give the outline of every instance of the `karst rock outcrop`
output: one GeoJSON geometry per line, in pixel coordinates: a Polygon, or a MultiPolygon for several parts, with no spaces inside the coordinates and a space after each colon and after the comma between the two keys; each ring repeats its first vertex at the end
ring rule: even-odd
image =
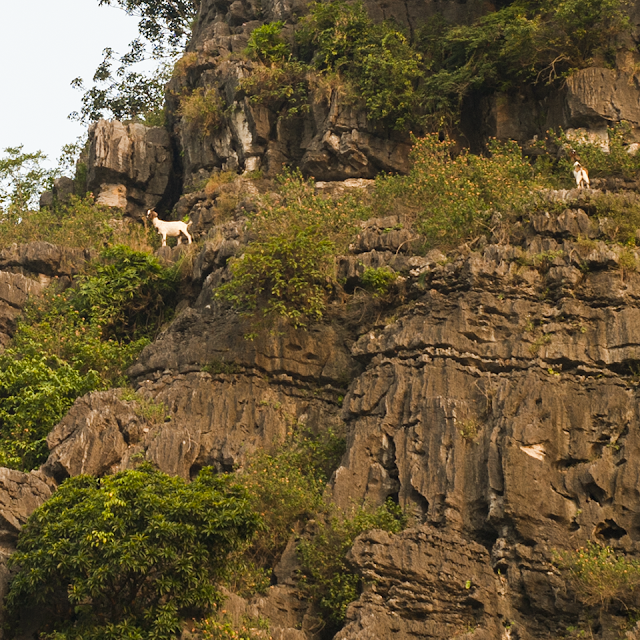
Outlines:
{"type": "MultiPolygon", "coordinates": [[[[418,252],[418,234],[404,213],[366,221],[336,267],[339,279],[354,290],[366,267],[390,267],[398,276],[390,302],[331,303],[323,323],[296,329],[285,323],[259,330],[212,295],[215,287],[229,278],[228,259],[241,254],[249,238],[245,224],[252,197],[271,192],[273,176],[290,163],[315,179],[318,192],[367,190],[377,173],[409,171],[410,134],[383,129],[336,89],[311,95],[309,110],[286,123],[267,107],[250,101],[237,87],[253,63],[240,57],[252,30],[268,21],[288,21],[305,12],[306,2],[203,1],[189,48],[193,63],[167,85],[168,127],[100,121],[90,129],[87,186],[100,202],[139,220],[148,207],[190,217],[197,247],[163,247],[157,254],[166,262],[192,251],[191,285],[174,318],[126,372],[136,392],[97,391],[80,398],[48,436],[49,458],[39,470],[27,474],[0,468],[0,597],[6,592],[9,575],[5,562],[26,519],[68,477],[86,473],[100,475],[131,468],[146,459],[167,473],[191,479],[205,466],[232,472],[253,452],[282,441],[296,424],[314,431],[344,425],[347,450],[326,491],[337,507],[380,506],[390,497],[409,514],[409,526],[397,535],[375,530],[359,535],[347,559],[362,578],[363,589],[335,640],[540,640],[560,637],[581,616],[574,592],[554,562],[555,554],[596,540],[637,557],[640,552],[640,401],[638,393],[640,350],[640,273],[626,268],[629,254],[638,262],[640,251],[606,244],[607,223],[588,216],[589,191],[550,191],[540,195],[536,211],[511,227],[496,219],[487,235],[446,255],[440,251],[418,252]],[[179,111],[179,96],[188,91],[213,88],[224,100],[225,120],[215,132],[196,128],[179,111]],[[238,174],[211,187],[211,178],[223,171],[238,174]],[[252,181],[250,173],[260,170],[264,180],[252,181]]],[[[526,142],[557,125],[600,140],[607,126],[625,120],[640,142],[640,85],[623,61],[614,68],[592,67],[574,73],[554,96],[496,95],[481,98],[462,119],[471,145],[493,136],[526,142]]],[[[7,346],[29,297],[38,296],[55,277],[68,285],[93,255],[40,242],[0,249],[0,350],[7,346]]],[[[293,536],[265,595],[244,599],[229,594],[228,609],[235,615],[266,616],[273,639],[324,640],[316,612],[300,594],[293,536]]],[[[364,3],[374,20],[393,19],[411,29],[439,10],[452,20],[466,23],[486,12],[485,2],[369,2],[364,3]]],[[[624,618],[605,610],[592,627],[593,639],[614,640],[624,618]]]]}

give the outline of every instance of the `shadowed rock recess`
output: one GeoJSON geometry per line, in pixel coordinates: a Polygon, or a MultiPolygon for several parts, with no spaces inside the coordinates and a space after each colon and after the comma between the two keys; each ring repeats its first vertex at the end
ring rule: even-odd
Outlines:
{"type": "MultiPolygon", "coordinates": [[[[280,322],[264,331],[213,298],[212,289],[229,279],[228,259],[242,254],[248,240],[244,216],[252,197],[273,191],[271,179],[285,163],[299,166],[325,194],[369,189],[379,171],[409,171],[409,133],[383,130],[336,90],[310,96],[310,111],[285,122],[267,107],[251,102],[237,87],[254,63],[240,57],[252,30],[270,20],[290,22],[305,11],[305,2],[203,0],[189,49],[196,62],[168,83],[168,128],[100,121],[91,128],[87,183],[102,204],[119,208],[134,219],[151,206],[191,217],[195,240],[189,298],[181,301],[175,318],[127,371],[137,396],[119,390],[97,391],[80,398],[48,436],[49,458],[40,469],[29,474],[0,468],[0,597],[6,593],[9,577],[6,560],[27,517],[68,477],[82,474],[105,475],[149,461],[165,472],[191,480],[205,465],[232,472],[252,453],[283,441],[294,425],[303,424],[316,434],[331,427],[346,429],[346,451],[325,492],[337,507],[381,506],[389,497],[409,514],[407,529],[395,535],[375,529],[358,536],[346,559],[363,581],[336,640],[537,640],[574,637],[566,631],[580,621],[597,640],[640,639],[618,607],[586,622],[570,583],[553,562],[555,553],[596,541],[636,558],[640,556],[640,273],[625,266],[640,259],[639,249],[606,244],[608,224],[587,215],[584,192],[548,191],[524,218],[508,226],[498,220],[487,237],[444,255],[437,249],[420,256],[418,234],[403,213],[367,221],[336,265],[339,280],[353,292],[366,267],[391,267],[400,277],[386,303],[330,303],[324,322],[302,330],[280,322]],[[179,96],[193,90],[214,88],[224,104],[225,122],[215,131],[202,130],[179,114],[179,96]],[[222,170],[241,174],[210,189],[200,185],[222,170]],[[247,173],[260,169],[264,179],[253,181],[247,173]]],[[[575,73],[556,93],[539,100],[520,95],[482,97],[462,119],[478,123],[477,141],[493,135],[525,142],[551,126],[579,129],[597,137],[612,123],[629,121],[632,138],[640,140],[640,92],[636,78],[621,64],[615,69],[592,67],[575,73]]],[[[0,250],[0,349],[7,347],[28,297],[38,295],[56,276],[68,285],[93,255],[80,250],[33,242],[0,250]]],[[[274,640],[324,640],[328,636],[300,589],[294,537],[275,568],[267,595],[244,599],[229,593],[226,607],[234,617],[266,617],[274,640]]],[[[393,19],[413,31],[434,13],[467,24],[487,10],[484,2],[365,2],[374,20],[393,19]]],[[[156,252],[170,262],[185,252],[184,246],[156,252]]]]}

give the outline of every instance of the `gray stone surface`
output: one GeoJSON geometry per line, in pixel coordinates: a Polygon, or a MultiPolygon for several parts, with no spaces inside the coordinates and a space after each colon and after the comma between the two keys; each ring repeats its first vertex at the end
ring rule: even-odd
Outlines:
{"type": "Polygon", "coordinates": [[[127,214],[136,217],[141,217],[147,209],[154,208],[161,202],[167,191],[173,168],[173,162],[170,138],[166,130],[159,127],[147,127],[138,123],[124,124],[118,121],[109,121],[101,120],[91,126],[89,132],[88,182],[86,188],[94,193],[96,200],[106,205],[124,209],[127,214]]]}

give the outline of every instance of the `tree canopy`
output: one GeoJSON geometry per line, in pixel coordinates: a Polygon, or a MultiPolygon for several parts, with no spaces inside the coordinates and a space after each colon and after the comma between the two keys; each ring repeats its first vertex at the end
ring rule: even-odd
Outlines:
{"type": "Polygon", "coordinates": [[[11,583],[6,603],[9,620],[14,627],[20,623],[20,613],[25,605],[42,604],[47,611],[48,631],[55,640],[117,640],[170,639],[178,633],[180,616],[206,614],[220,599],[214,583],[226,565],[228,554],[253,535],[259,525],[259,516],[253,512],[244,490],[233,484],[230,476],[217,475],[210,469],[203,469],[192,483],[160,472],[147,465],[100,479],[88,476],[78,476],[65,481],[51,499],[35,511],[23,528],[11,563],[18,571],[11,583]]]}

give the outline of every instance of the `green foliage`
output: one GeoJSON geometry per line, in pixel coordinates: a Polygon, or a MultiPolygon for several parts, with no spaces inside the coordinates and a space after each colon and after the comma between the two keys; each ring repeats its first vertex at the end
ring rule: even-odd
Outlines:
{"type": "Polygon", "coordinates": [[[207,614],[220,599],[214,584],[226,565],[228,554],[252,536],[258,525],[258,518],[252,511],[244,491],[232,483],[229,476],[217,476],[205,468],[192,483],[159,472],[146,465],[134,471],[127,471],[100,479],[87,476],[78,476],[65,481],[51,499],[35,511],[23,528],[11,563],[18,571],[11,583],[6,603],[9,619],[15,625],[24,606],[39,603],[48,610],[47,622],[56,640],[111,640],[153,638],[160,640],[174,638],[180,631],[179,617],[186,613],[207,614]]]}
{"type": "Polygon", "coordinates": [[[450,25],[439,15],[435,15],[411,39],[393,23],[373,23],[360,1],[350,5],[343,0],[309,4],[309,13],[300,20],[295,31],[297,48],[295,58],[280,34],[282,23],[271,23],[253,31],[247,54],[269,67],[269,71],[258,69],[243,84],[255,100],[272,105],[288,96],[295,96],[294,113],[302,111],[309,88],[311,67],[320,75],[336,74],[355,88],[354,93],[363,100],[370,118],[398,130],[413,126],[424,128],[450,128],[457,123],[463,101],[474,93],[515,90],[534,83],[551,83],[564,78],[575,70],[595,64],[609,64],[615,59],[616,35],[630,31],[630,22],[622,6],[622,0],[565,0],[561,2],[530,0],[518,0],[467,25],[450,25]]]}
{"type": "Polygon", "coordinates": [[[308,111],[309,80],[308,79],[309,69],[307,65],[297,60],[286,59],[277,64],[261,64],[254,68],[249,76],[241,80],[239,87],[250,97],[251,102],[268,106],[283,117],[292,117],[308,111]]]}
{"type": "Polygon", "coordinates": [[[176,284],[176,270],[164,268],[151,256],[118,246],[103,252],[103,263],[96,264],[93,275],[79,277],[79,285],[60,294],[52,290],[26,310],[26,318],[19,324],[11,346],[0,358],[0,465],[25,470],[33,468],[46,459],[47,451],[45,440],[49,431],[59,422],[76,398],[90,391],[124,383],[122,372],[129,366],[160,325],[165,312],[170,308],[176,284]]]}
{"type": "Polygon", "coordinates": [[[62,419],[77,397],[101,386],[101,381],[95,370],[82,373],[68,363],[45,352],[41,355],[36,352],[24,355],[13,349],[7,349],[0,357],[0,466],[23,470],[32,469],[46,459],[47,452],[46,437],[51,428],[62,419]]]}
{"type": "Polygon", "coordinates": [[[54,175],[54,171],[46,169],[41,164],[47,157],[40,151],[33,153],[25,153],[22,145],[4,149],[5,156],[0,159],[0,222],[14,224],[18,222],[22,212],[34,206],[40,193],[52,185],[54,175]]]}
{"type": "Polygon", "coordinates": [[[251,640],[270,639],[271,637],[268,633],[269,626],[267,621],[261,618],[257,619],[253,619],[246,616],[243,618],[241,626],[235,625],[229,616],[224,613],[224,610],[218,610],[215,615],[197,623],[195,628],[200,634],[203,640],[251,640]]]}
{"type": "Polygon", "coordinates": [[[36,211],[23,208],[15,208],[5,217],[0,225],[0,247],[9,246],[14,243],[22,243],[38,241],[44,241],[63,246],[81,248],[101,248],[106,243],[113,240],[115,235],[112,225],[114,220],[118,220],[119,215],[112,210],[95,204],[92,195],[82,198],[72,197],[69,203],[36,211]]]}
{"type": "Polygon", "coordinates": [[[303,431],[295,434],[273,452],[258,451],[250,459],[239,480],[247,489],[254,507],[264,519],[265,529],[252,545],[251,554],[256,562],[262,566],[271,566],[284,550],[296,523],[306,520],[323,508],[322,494],[332,472],[337,467],[345,449],[344,439],[336,435],[331,429],[318,436],[303,431]]]}
{"type": "MultiPolygon", "coordinates": [[[[547,139],[541,142],[541,146],[545,147],[548,143],[552,148],[556,147],[571,148],[575,150],[580,159],[581,164],[588,168],[590,178],[613,176],[623,178],[627,180],[636,180],[640,174],[640,154],[633,155],[629,154],[625,143],[629,132],[629,124],[622,123],[608,129],[608,136],[609,150],[605,151],[600,144],[596,144],[586,139],[570,139],[563,130],[555,131],[551,130],[547,132],[547,139]]],[[[554,172],[565,177],[571,186],[576,186],[572,176],[573,160],[567,155],[558,161],[554,168],[554,172]]]]}
{"type": "Polygon", "coordinates": [[[175,295],[179,279],[179,267],[164,267],[154,256],[131,249],[123,244],[103,250],[100,262],[94,265],[91,274],[77,277],[77,286],[70,295],[71,306],[83,317],[103,326],[103,335],[132,339],[153,334],[165,320],[165,312],[175,301],[175,295]]]}
{"type": "Polygon", "coordinates": [[[380,529],[393,533],[399,533],[406,525],[406,519],[399,507],[389,499],[383,506],[373,511],[365,508],[358,509],[350,516],[338,513],[330,517],[326,523],[318,523],[318,529],[312,538],[301,540],[298,547],[298,555],[301,563],[305,581],[303,587],[310,598],[318,605],[323,618],[331,628],[339,628],[344,622],[348,605],[359,597],[360,579],[349,566],[345,558],[356,537],[367,530],[380,529]]]}
{"type": "Polygon", "coordinates": [[[239,310],[252,314],[259,309],[266,315],[278,315],[288,319],[295,326],[303,326],[322,317],[329,288],[335,284],[334,263],[337,252],[345,249],[359,219],[367,218],[370,209],[351,195],[332,199],[316,194],[312,182],[303,180],[299,173],[286,173],[280,180],[279,197],[265,200],[262,207],[249,218],[249,229],[254,239],[249,243],[243,256],[229,261],[233,277],[230,282],[218,287],[214,296],[228,301],[239,310]]]}
{"type": "Polygon", "coordinates": [[[296,34],[302,59],[321,71],[338,72],[353,83],[364,100],[370,117],[398,129],[415,122],[419,105],[418,82],[422,74],[421,66],[422,56],[415,50],[402,32],[389,23],[375,24],[368,16],[361,2],[351,5],[341,0],[329,2],[316,2],[311,5],[309,15],[304,17],[296,34]]]}
{"type": "MultiPolygon", "coordinates": [[[[130,43],[128,52],[119,57],[111,48],[106,48],[103,53],[104,57],[93,76],[94,85],[83,94],[81,111],[72,113],[70,117],[85,123],[108,117],[119,119],[137,119],[150,126],[164,126],[163,106],[165,86],[171,75],[172,62],[184,49],[200,4],[194,0],[98,0],[99,5],[117,6],[130,15],[138,17],[139,36],[130,43]],[[162,61],[154,71],[147,73],[133,71],[134,65],[150,58],[162,61]],[[114,61],[119,65],[113,70],[114,61]]],[[[84,91],[83,79],[77,77],[71,84],[75,87],[84,91]]]]}
{"type": "Polygon", "coordinates": [[[418,34],[416,45],[425,60],[424,109],[431,122],[455,121],[463,99],[473,91],[508,91],[534,82],[552,83],[569,75],[572,71],[592,65],[596,56],[603,61],[614,59],[615,50],[615,36],[629,30],[630,24],[620,0],[589,0],[585,2],[570,0],[559,2],[528,0],[517,0],[498,11],[488,14],[470,25],[449,26],[439,17],[426,24],[418,34]]]}
{"type": "Polygon", "coordinates": [[[300,428],[272,452],[259,450],[249,458],[245,467],[237,476],[237,481],[246,488],[254,510],[261,515],[263,525],[260,534],[235,555],[226,575],[226,582],[235,592],[248,597],[269,587],[272,569],[284,550],[292,534],[307,520],[326,508],[322,497],[326,484],[334,469],[338,466],[345,449],[345,440],[330,429],[317,435],[300,428]]]}
{"type": "Polygon", "coordinates": [[[452,153],[453,143],[447,139],[440,142],[436,134],[416,140],[412,153],[413,167],[407,176],[381,176],[377,181],[377,200],[382,209],[401,206],[414,215],[416,228],[425,235],[427,245],[452,245],[487,230],[489,221],[494,213],[509,214],[521,210],[531,198],[531,191],[537,183],[532,168],[522,156],[521,148],[514,142],[500,143],[496,141],[490,143],[488,157],[463,152],[454,157],[452,153]]]}
{"type": "Polygon", "coordinates": [[[280,34],[281,31],[284,26],[284,22],[279,21],[265,24],[253,30],[249,38],[246,51],[247,55],[254,60],[267,64],[280,62],[286,59],[292,54],[289,46],[280,34]]]}
{"type": "Polygon", "coordinates": [[[128,65],[122,65],[114,75],[112,68],[114,53],[112,49],[108,48],[103,52],[104,58],[93,77],[94,85],[86,90],[82,78],[74,79],[71,84],[76,89],[84,91],[81,110],[70,114],[70,119],[86,124],[107,117],[120,120],[136,120],[148,126],[165,126],[164,97],[167,83],[171,75],[171,63],[161,64],[154,71],[147,73],[127,70],[128,65]]]}
{"type": "Polygon", "coordinates": [[[217,131],[221,126],[224,120],[224,107],[223,102],[216,89],[212,88],[207,89],[197,88],[190,94],[181,98],[178,114],[182,116],[189,126],[200,131],[203,137],[209,136],[217,131]]]}
{"type": "Polygon", "coordinates": [[[623,555],[617,553],[610,547],[589,542],[586,546],[571,552],[557,552],[555,563],[568,572],[569,579],[579,599],[588,606],[601,606],[606,609],[614,602],[621,604],[625,607],[637,607],[640,590],[640,561],[628,559],[623,555]]]}
{"type": "Polygon", "coordinates": [[[386,294],[393,283],[397,279],[397,275],[390,267],[384,266],[379,268],[375,268],[369,267],[365,269],[361,277],[362,285],[367,289],[371,290],[377,295],[381,296],[386,294]]]}

